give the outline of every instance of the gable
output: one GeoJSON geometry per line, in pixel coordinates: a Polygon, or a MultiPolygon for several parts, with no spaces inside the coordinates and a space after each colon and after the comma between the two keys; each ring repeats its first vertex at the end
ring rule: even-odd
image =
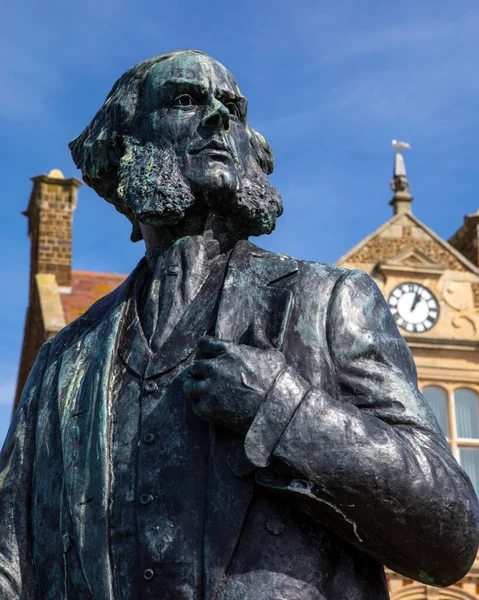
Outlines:
{"type": "Polygon", "coordinates": [[[385,261],[387,264],[397,266],[405,265],[409,266],[432,268],[440,268],[443,266],[432,258],[423,252],[417,249],[415,246],[408,246],[391,259],[385,261]]]}
{"type": "Polygon", "coordinates": [[[479,270],[448,243],[443,240],[411,214],[402,213],[395,216],[361,242],[341,258],[337,263],[343,266],[353,266],[368,271],[372,270],[378,263],[384,261],[406,264],[413,266],[429,265],[460,272],[471,272],[479,276],[479,270]]]}
{"type": "MultiPolygon", "coordinates": [[[[401,258],[400,262],[397,258],[390,262],[416,266],[428,264],[435,261],[428,261],[422,260],[421,256],[413,249],[411,252],[408,252],[407,256],[401,258]]],[[[421,252],[420,255],[425,256],[421,252]]]]}

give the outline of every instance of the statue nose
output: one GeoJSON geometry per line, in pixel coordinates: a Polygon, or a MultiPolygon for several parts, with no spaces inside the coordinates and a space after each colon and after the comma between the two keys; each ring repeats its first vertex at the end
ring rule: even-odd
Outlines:
{"type": "Polygon", "coordinates": [[[224,131],[228,131],[230,127],[230,114],[228,109],[220,101],[213,97],[213,100],[208,103],[205,115],[202,120],[202,126],[206,128],[224,129],[224,131]]]}

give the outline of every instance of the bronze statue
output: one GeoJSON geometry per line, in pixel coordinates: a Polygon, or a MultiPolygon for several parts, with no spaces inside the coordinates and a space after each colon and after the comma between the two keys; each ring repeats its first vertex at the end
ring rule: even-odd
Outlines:
{"type": "Polygon", "coordinates": [[[190,50],[166,54],[136,65],[119,79],[91,124],[69,147],[86,183],[131,220],[133,241],[145,240],[147,254],[125,282],[43,346],[29,378],[2,452],[0,479],[0,600],[379,600],[389,598],[382,565],[431,585],[446,586],[463,577],[475,558],[478,542],[478,503],[470,482],[452,455],[418,388],[414,363],[378,288],[366,274],[264,251],[247,240],[249,236],[271,232],[282,210],[281,197],[266,177],[273,169],[273,155],[266,141],[247,124],[247,103],[232,75],[220,64],[201,52],[190,50]]]}

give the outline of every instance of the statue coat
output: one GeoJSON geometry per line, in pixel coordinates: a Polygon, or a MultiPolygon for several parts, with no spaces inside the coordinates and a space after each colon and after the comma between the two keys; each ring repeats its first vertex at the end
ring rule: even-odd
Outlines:
{"type": "MultiPolygon", "coordinates": [[[[215,316],[214,334],[224,340],[282,350],[289,370],[263,404],[246,438],[211,424],[207,514],[204,538],[204,599],[261,600],[282,598],[290,600],[379,600],[388,597],[382,565],[432,585],[448,585],[462,577],[476,556],[478,535],[478,504],[471,483],[452,455],[418,388],[414,363],[378,288],[366,274],[333,266],[300,261],[262,250],[247,241],[237,243],[230,259],[215,316]],[[282,402],[295,408],[282,411],[282,402]]],[[[2,452],[0,467],[0,600],[113,600],[108,525],[110,482],[110,378],[121,322],[138,269],[116,290],[104,298],[43,346],[27,383],[2,452]]],[[[194,319],[183,330],[182,342],[159,359],[159,369],[169,369],[193,353],[201,332],[194,319]]]]}

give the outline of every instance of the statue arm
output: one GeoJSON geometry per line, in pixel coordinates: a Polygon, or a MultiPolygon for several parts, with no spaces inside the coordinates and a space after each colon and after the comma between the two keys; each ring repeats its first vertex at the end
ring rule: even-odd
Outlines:
{"type": "Polygon", "coordinates": [[[454,459],[438,426],[418,388],[415,366],[408,347],[400,335],[380,291],[368,276],[359,271],[351,271],[339,280],[331,300],[328,321],[328,339],[337,379],[337,394],[334,398],[319,386],[311,387],[289,367],[278,378],[246,437],[247,455],[258,466],[266,466],[258,450],[272,444],[264,427],[268,406],[279,405],[275,410],[283,420],[290,418],[273,450],[272,470],[257,472],[258,482],[280,493],[308,513],[392,569],[412,578],[437,586],[449,585],[464,576],[476,556],[479,535],[479,516],[477,499],[468,477],[454,459]]]}
{"type": "Polygon", "coordinates": [[[38,597],[32,555],[31,520],[31,500],[36,421],[38,398],[47,361],[50,343],[46,343],[42,348],[29,376],[22,395],[20,403],[13,417],[0,457],[0,521],[2,525],[0,529],[0,600],[34,600],[38,597]]]}

